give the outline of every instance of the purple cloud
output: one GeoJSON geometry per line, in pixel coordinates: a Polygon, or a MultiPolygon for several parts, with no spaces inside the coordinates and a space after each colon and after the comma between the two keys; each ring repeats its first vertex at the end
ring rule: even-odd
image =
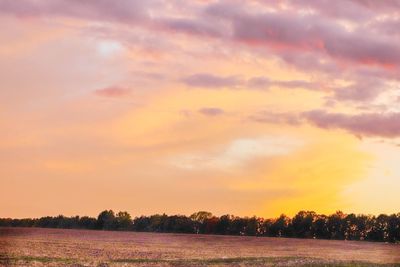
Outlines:
{"type": "Polygon", "coordinates": [[[340,101],[342,100],[361,101],[369,101],[375,99],[384,89],[384,84],[380,80],[376,79],[367,79],[360,81],[356,82],[346,87],[338,88],[334,91],[334,95],[333,98],[340,101]]]}
{"type": "Polygon", "coordinates": [[[121,0],[116,0],[112,2],[105,0],[98,0],[94,1],[88,0],[43,0],[39,1],[29,0],[22,0],[18,1],[8,0],[2,0],[0,3],[0,12],[3,13],[13,14],[20,17],[51,16],[66,16],[84,19],[99,20],[107,20],[117,22],[128,23],[140,20],[148,19],[148,8],[156,3],[154,0],[145,1],[133,0],[129,1],[121,0]]]}
{"type": "Polygon", "coordinates": [[[387,0],[383,1],[369,0],[349,0],[352,2],[356,3],[369,9],[373,11],[396,12],[400,7],[400,2],[397,0],[387,0]]]}
{"type": "MultiPolygon", "coordinates": [[[[223,19],[231,25],[231,39],[252,46],[264,47],[279,57],[285,57],[289,54],[296,55],[311,54],[317,58],[327,58],[341,65],[341,69],[346,65],[351,68],[364,65],[371,66],[378,66],[385,69],[392,68],[399,68],[400,49],[396,41],[392,38],[379,33],[375,34],[369,29],[357,25],[351,30],[341,24],[334,18],[325,16],[321,10],[330,11],[337,9],[337,13],[350,12],[348,16],[352,22],[358,23],[352,16],[357,16],[363,12],[372,15],[367,17],[372,19],[380,14],[368,8],[369,4],[356,1],[349,1],[348,5],[331,3],[333,1],[305,1],[304,6],[296,1],[288,1],[288,10],[279,10],[279,12],[269,12],[262,9],[255,11],[240,7],[236,4],[228,1],[224,1],[214,4],[210,4],[205,13],[219,20],[223,19]],[[317,12],[313,14],[303,14],[295,11],[309,7],[313,6],[317,12]]],[[[324,64],[313,59],[315,64],[324,64]]]]}
{"type": "Polygon", "coordinates": [[[326,54],[338,60],[344,60],[361,64],[379,64],[384,66],[389,65],[398,66],[400,58],[400,49],[396,44],[382,38],[377,38],[367,35],[363,32],[349,32],[344,28],[338,24],[328,21],[317,16],[293,16],[293,14],[286,14],[266,13],[253,15],[245,14],[237,17],[233,22],[233,37],[237,40],[252,45],[264,45],[276,51],[294,50],[299,52],[304,51],[312,51],[319,53],[326,54]]]}
{"type": "Polygon", "coordinates": [[[389,18],[382,20],[374,21],[370,27],[376,32],[374,33],[382,33],[391,36],[399,36],[400,34],[400,19],[398,18],[389,18]]]}
{"type": "Polygon", "coordinates": [[[118,87],[106,87],[108,88],[104,88],[96,90],[95,89],[95,94],[100,96],[109,97],[120,97],[124,96],[129,95],[130,91],[129,89],[118,87]]]}
{"type": "Polygon", "coordinates": [[[303,80],[292,80],[286,81],[272,80],[265,76],[261,76],[253,77],[247,80],[243,79],[239,79],[238,76],[218,76],[213,74],[201,73],[188,76],[182,79],[185,84],[192,87],[196,87],[213,88],[218,89],[223,87],[234,88],[234,89],[247,87],[250,89],[254,88],[259,89],[269,89],[269,87],[274,86],[285,88],[302,88],[310,90],[317,90],[321,88],[320,83],[311,82],[303,80]]]}
{"type": "Polygon", "coordinates": [[[337,113],[331,113],[321,110],[313,110],[302,114],[302,117],[306,119],[307,121],[320,128],[329,129],[344,129],[358,136],[377,136],[390,138],[399,137],[400,135],[400,113],[367,113],[352,115],[337,113]]]}
{"type": "Polygon", "coordinates": [[[346,0],[342,1],[320,0],[315,1],[301,0],[290,0],[290,5],[295,8],[310,9],[321,14],[334,18],[347,19],[353,21],[359,21],[366,20],[370,18],[374,15],[373,11],[366,6],[360,1],[346,0]]]}
{"type": "Polygon", "coordinates": [[[271,80],[269,78],[262,76],[258,76],[260,77],[254,77],[250,79],[247,81],[247,85],[252,88],[263,88],[265,89],[274,86],[291,89],[292,88],[302,88],[312,90],[317,90],[321,88],[321,85],[315,82],[311,82],[303,80],[291,80],[287,81],[271,80]]]}
{"type": "Polygon", "coordinates": [[[170,18],[157,21],[157,24],[164,28],[164,29],[187,34],[194,35],[214,37],[221,37],[224,33],[217,27],[216,27],[215,23],[210,23],[206,21],[191,19],[183,19],[170,18]]]}
{"type": "Polygon", "coordinates": [[[207,116],[216,116],[221,115],[225,112],[221,109],[219,108],[215,108],[212,107],[208,108],[203,108],[199,110],[199,114],[200,113],[207,116]]]}
{"type": "Polygon", "coordinates": [[[262,76],[258,76],[260,77],[254,77],[250,79],[249,79],[247,83],[249,87],[254,88],[269,88],[272,84],[273,83],[269,78],[262,76]]]}
{"type": "Polygon", "coordinates": [[[312,90],[317,90],[321,89],[321,85],[320,84],[316,82],[312,82],[301,80],[291,80],[287,81],[273,81],[272,84],[280,87],[289,88],[302,88],[312,90]]]}
{"type": "Polygon", "coordinates": [[[250,120],[262,123],[277,124],[282,124],[297,125],[301,124],[301,119],[297,114],[289,113],[281,113],[277,112],[263,111],[249,117],[250,120]]]}
{"type": "Polygon", "coordinates": [[[278,113],[266,111],[257,113],[249,117],[249,120],[263,123],[282,124],[286,124],[294,126],[300,125],[307,122],[320,128],[327,129],[343,129],[353,134],[358,137],[366,136],[371,137],[380,137],[393,138],[400,137],[400,113],[396,112],[388,113],[376,113],[372,112],[368,113],[354,114],[330,113],[323,110],[313,110],[297,114],[295,113],[278,113]]]}
{"type": "Polygon", "coordinates": [[[222,77],[211,74],[203,73],[198,73],[200,74],[196,74],[186,77],[182,80],[186,85],[194,87],[213,88],[220,88],[227,87],[234,88],[241,85],[243,83],[237,78],[239,77],[234,76],[222,77]]]}

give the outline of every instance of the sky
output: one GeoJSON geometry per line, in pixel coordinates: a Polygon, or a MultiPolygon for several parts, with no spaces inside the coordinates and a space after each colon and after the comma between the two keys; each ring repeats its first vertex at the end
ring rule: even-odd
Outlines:
{"type": "Polygon", "coordinates": [[[48,215],[96,215],[104,209],[125,210],[135,216],[160,213],[189,215],[202,209],[217,215],[228,215],[273,217],[283,213],[290,216],[303,209],[328,214],[338,211],[372,214],[399,212],[400,158],[400,1],[348,0],[335,1],[323,0],[310,1],[302,0],[191,0],[97,0],[0,0],[0,182],[0,217],[36,217],[48,215]]]}

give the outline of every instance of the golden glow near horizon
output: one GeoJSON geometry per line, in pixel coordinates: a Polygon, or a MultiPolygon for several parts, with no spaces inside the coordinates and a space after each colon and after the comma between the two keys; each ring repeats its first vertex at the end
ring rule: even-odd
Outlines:
{"type": "Polygon", "coordinates": [[[354,13],[347,13],[338,6],[308,3],[304,13],[295,0],[282,4],[259,1],[200,1],[176,2],[122,0],[111,7],[103,2],[84,3],[59,1],[18,1],[0,0],[0,22],[3,26],[0,40],[0,217],[32,217],[48,215],[95,215],[103,209],[126,210],[134,215],[161,213],[188,214],[200,210],[207,210],[217,215],[263,216],[292,215],[300,210],[313,210],[324,214],[337,211],[376,214],[398,212],[400,177],[400,168],[396,160],[400,158],[399,68],[400,50],[397,45],[400,35],[392,32],[390,19],[376,20],[384,15],[399,15],[399,9],[376,3],[373,7],[351,0],[354,13]]]}

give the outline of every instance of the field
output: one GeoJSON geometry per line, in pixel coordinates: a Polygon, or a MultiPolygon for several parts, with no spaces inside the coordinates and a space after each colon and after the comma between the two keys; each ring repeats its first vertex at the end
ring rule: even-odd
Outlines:
{"type": "Polygon", "coordinates": [[[97,266],[101,267],[110,266],[400,266],[400,244],[343,241],[290,239],[278,238],[223,236],[172,234],[98,231],[27,228],[0,228],[0,266],[97,266]]]}

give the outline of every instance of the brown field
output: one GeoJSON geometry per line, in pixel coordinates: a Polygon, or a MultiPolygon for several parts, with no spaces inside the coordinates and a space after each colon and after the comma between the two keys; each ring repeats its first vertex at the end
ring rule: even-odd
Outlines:
{"type": "Polygon", "coordinates": [[[400,244],[343,241],[290,239],[277,238],[198,235],[147,233],[73,230],[28,228],[0,228],[0,266],[138,266],[400,266],[400,244]]]}

